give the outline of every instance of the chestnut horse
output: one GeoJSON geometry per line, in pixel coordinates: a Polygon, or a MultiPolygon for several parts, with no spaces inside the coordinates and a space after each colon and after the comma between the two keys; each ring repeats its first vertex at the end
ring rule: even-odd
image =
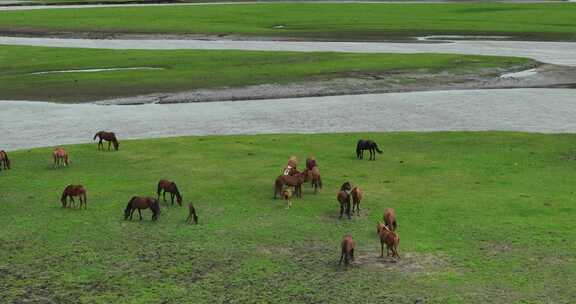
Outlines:
{"type": "Polygon", "coordinates": [[[150,208],[153,214],[151,220],[156,221],[160,212],[160,208],[158,200],[150,197],[142,197],[134,196],[128,203],[124,211],[125,220],[127,220],[129,217],[131,221],[134,211],[138,210],[139,215],[141,221],[142,219],[141,210],[144,209],[150,208]]]}
{"type": "Polygon", "coordinates": [[[4,150],[0,150],[0,170],[1,170],[3,166],[3,169],[10,169],[10,161],[8,157],[8,155],[4,150]]]}
{"type": "Polygon", "coordinates": [[[351,218],[350,209],[350,194],[348,193],[351,189],[352,188],[349,182],[345,182],[341,187],[340,190],[337,195],[337,200],[339,201],[340,205],[340,220],[342,217],[345,211],[349,219],[351,218]]]}
{"type": "Polygon", "coordinates": [[[193,220],[194,224],[198,224],[198,217],[196,213],[195,209],[192,203],[190,202],[188,205],[189,213],[188,218],[187,216],[186,222],[190,224],[191,224],[193,220]]]}
{"type": "Polygon", "coordinates": [[[311,181],[311,185],[314,189],[314,192],[316,195],[318,188],[322,189],[322,182],[320,174],[319,169],[316,165],[311,169],[306,169],[305,171],[306,181],[310,180],[311,181]]]}
{"type": "Polygon", "coordinates": [[[384,244],[387,248],[387,256],[390,256],[400,258],[398,252],[398,248],[400,239],[398,234],[396,232],[392,231],[385,225],[380,229],[379,233],[381,245],[381,257],[385,256],[384,255],[384,244]]]}
{"type": "Polygon", "coordinates": [[[387,208],[384,212],[383,219],[386,226],[392,231],[396,231],[397,227],[397,224],[395,210],[391,208],[387,208]]]}
{"type": "Polygon", "coordinates": [[[294,195],[299,198],[303,197],[302,196],[301,186],[304,182],[306,178],[306,175],[297,171],[294,175],[281,175],[276,178],[275,182],[274,195],[275,200],[279,194],[280,196],[283,189],[283,186],[287,186],[294,187],[294,195]]]}
{"type": "Polygon", "coordinates": [[[362,140],[362,139],[357,142],[356,153],[358,159],[363,159],[364,150],[369,150],[370,155],[369,160],[375,160],[376,158],[376,153],[374,152],[378,152],[380,155],[382,152],[374,141],[370,140],[362,140]]]}
{"type": "Polygon", "coordinates": [[[99,150],[104,148],[103,144],[103,140],[108,141],[108,150],[112,149],[111,148],[111,144],[113,144],[115,150],[117,151],[119,148],[119,143],[116,137],[115,133],[111,132],[102,131],[98,131],[94,136],[93,140],[96,140],[96,138],[99,138],[98,147],[99,150]]]}
{"type": "Polygon", "coordinates": [[[59,147],[54,149],[53,153],[54,165],[56,167],[64,166],[68,166],[69,162],[69,159],[68,154],[63,148],[59,147]]]}
{"type": "Polygon", "coordinates": [[[175,183],[170,181],[166,180],[163,179],[158,182],[157,191],[157,198],[159,201],[161,191],[163,191],[163,199],[166,203],[165,192],[169,192],[171,196],[171,200],[172,206],[174,203],[174,197],[176,197],[178,205],[182,207],[182,197],[175,183]]]}
{"type": "Polygon", "coordinates": [[[354,261],[354,252],[355,242],[351,236],[349,235],[345,235],[341,243],[341,254],[339,263],[340,265],[344,259],[344,265],[348,265],[351,263],[350,262],[354,261]]]}
{"type": "Polygon", "coordinates": [[[358,216],[359,214],[360,216],[360,210],[359,206],[363,197],[363,192],[360,188],[356,187],[355,187],[351,190],[352,202],[352,214],[354,214],[355,209],[358,216]]]}
{"type": "Polygon", "coordinates": [[[67,186],[66,186],[62,194],[61,199],[62,207],[65,208],[67,207],[67,202],[66,198],[70,198],[70,207],[75,207],[75,202],[73,197],[77,196],[78,198],[79,196],[80,203],[79,208],[81,209],[83,204],[85,210],[87,207],[87,199],[86,190],[84,186],[80,185],[69,185],[67,186]]]}

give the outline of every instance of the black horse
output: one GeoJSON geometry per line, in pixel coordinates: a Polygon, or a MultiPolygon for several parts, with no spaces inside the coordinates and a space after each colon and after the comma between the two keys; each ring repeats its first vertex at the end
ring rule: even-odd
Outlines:
{"type": "Polygon", "coordinates": [[[376,159],[375,152],[378,152],[380,155],[382,152],[374,141],[370,140],[362,140],[362,139],[357,142],[356,153],[358,159],[363,159],[363,156],[364,150],[369,150],[370,154],[370,156],[369,160],[374,160],[376,159]]]}

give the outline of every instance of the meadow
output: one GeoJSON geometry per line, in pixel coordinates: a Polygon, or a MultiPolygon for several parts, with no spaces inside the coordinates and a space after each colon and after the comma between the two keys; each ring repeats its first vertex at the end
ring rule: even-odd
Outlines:
{"type": "Polygon", "coordinates": [[[269,52],[222,50],[113,50],[4,46],[0,46],[0,100],[37,100],[59,102],[88,102],[102,99],[133,96],[143,94],[242,86],[265,84],[281,84],[348,77],[358,77],[364,74],[393,72],[460,73],[473,73],[487,68],[512,69],[534,64],[532,60],[523,58],[437,54],[374,54],[269,52]],[[156,69],[37,74],[36,73],[72,70],[145,67],[156,69]]]}
{"type": "Polygon", "coordinates": [[[68,34],[76,32],[109,33],[193,34],[222,36],[229,35],[244,37],[281,37],[301,39],[313,39],[375,41],[405,39],[416,36],[440,34],[473,35],[500,35],[511,36],[515,39],[558,40],[576,40],[576,3],[537,3],[533,4],[489,3],[398,4],[349,3],[264,3],[262,4],[229,5],[140,7],[6,11],[0,12],[0,31],[11,34],[28,33],[43,34],[62,31],[68,34]]]}
{"type": "Polygon", "coordinates": [[[0,302],[5,303],[330,303],[570,303],[575,301],[576,241],[573,175],[576,168],[576,136],[497,132],[440,132],[436,133],[392,133],[186,137],[128,141],[121,138],[120,152],[98,152],[95,143],[65,146],[71,157],[71,166],[57,170],[51,167],[51,147],[11,152],[12,170],[0,171],[0,224],[0,302]],[[307,155],[316,155],[325,187],[316,196],[306,184],[303,199],[294,201],[293,209],[286,210],[284,201],[272,199],[274,178],[279,175],[289,156],[296,155],[303,161],[307,155]],[[177,182],[186,202],[192,201],[198,211],[199,225],[186,225],[187,208],[162,204],[162,214],[157,222],[151,222],[149,210],[144,212],[144,221],[124,221],[123,209],[133,195],[154,195],[156,184],[163,177],[177,182]],[[401,260],[379,259],[379,244],[375,229],[385,207],[395,208],[398,215],[401,260]],[[361,215],[339,221],[335,193],[345,180],[365,190],[361,215]],[[89,189],[87,210],[62,209],[58,198],[65,185],[81,183],[89,189]],[[349,232],[357,241],[357,261],[347,269],[338,265],[340,239],[349,232]],[[373,138],[384,152],[374,161],[356,160],[354,150],[356,139],[373,138]]]}

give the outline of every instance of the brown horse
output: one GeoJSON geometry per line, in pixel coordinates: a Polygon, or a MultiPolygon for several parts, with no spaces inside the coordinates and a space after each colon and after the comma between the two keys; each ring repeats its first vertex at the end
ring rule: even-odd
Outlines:
{"type": "Polygon", "coordinates": [[[306,169],[311,170],[313,169],[311,168],[317,167],[317,163],[314,157],[312,156],[311,156],[306,159],[306,169]]]}
{"type": "Polygon", "coordinates": [[[387,248],[387,256],[390,256],[400,258],[398,252],[398,248],[400,240],[399,236],[396,232],[392,231],[386,226],[384,225],[379,233],[381,245],[381,257],[385,256],[384,255],[384,244],[387,248]]]}
{"type": "Polygon", "coordinates": [[[354,214],[355,209],[358,216],[359,214],[360,216],[360,208],[359,206],[363,197],[363,192],[360,188],[356,187],[355,187],[351,190],[352,202],[352,214],[354,214]]]}
{"type": "Polygon", "coordinates": [[[281,175],[276,178],[275,183],[274,196],[275,200],[279,194],[280,196],[282,191],[285,185],[287,186],[294,187],[294,195],[299,198],[303,197],[302,196],[301,185],[304,183],[306,176],[304,173],[297,172],[293,175],[289,176],[285,175],[281,175]]]}
{"type": "Polygon", "coordinates": [[[156,221],[160,212],[160,208],[158,200],[148,197],[143,197],[133,196],[125,208],[124,215],[126,221],[129,217],[131,221],[134,211],[138,210],[139,215],[141,221],[142,219],[141,210],[144,209],[150,208],[153,214],[151,220],[156,221]]]}
{"type": "Polygon", "coordinates": [[[354,254],[355,242],[351,236],[349,235],[345,235],[341,243],[341,254],[339,263],[340,265],[344,259],[344,265],[348,265],[351,263],[350,262],[354,261],[354,254]]]}
{"type": "Polygon", "coordinates": [[[337,195],[337,200],[339,201],[340,205],[340,220],[342,217],[345,211],[349,219],[351,218],[350,209],[350,196],[349,192],[351,189],[351,185],[349,182],[345,182],[341,187],[340,190],[337,195]]]}
{"type": "Polygon", "coordinates": [[[63,148],[59,147],[54,149],[53,154],[54,166],[57,167],[64,166],[68,166],[69,162],[69,158],[68,154],[63,148]]]}
{"type": "Polygon", "coordinates": [[[365,150],[369,150],[370,156],[369,155],[369,160],[375,160],[376,158],[376,151],[380,154],[383,152],[380,150],[375,142],[371,140],[362,140],[362,139],[357,142],[356,153],[358,159],[363,159],[364,151],[365,150]]]}
{"type": "Polygon", "coordinates": [[[314,189],[314,192],[316,195],[318,188],[322,189],[322,182],[319,170],[320,169],[316,166],[311,169],[312,170],[306,169],[305,171],[306,181],[310,180],[311,181],[311,185],[314,189]]]}
{"type": "Polygon", "coordinates": [[[377,234],[380,235],[380,231],[384,228],[385,224],[381,223],[378,223],[377,226],[377,234]]]}
{"type": "Polygon", "coordinates": [[[391,208],[387,208],[384,212],[383,219],[386,226],[392,231],[396,231],[397,227],[397,224],[395,210],[391,208]]]}
{"type": "Polygon", "coordinates": [[[108,141],[108,150],[111,150],[111,145],[112,143],[116,152],[119,148],[119,143],[116,137],[115,133],[111,132],[102,131],[98,131],[94,136],[93,140],[96,140],[96,138],[99,138],[98,147],[99,150],[104,148],[103,144],[103,140],[108,141]]]}
{"type": "Polygon", "coordinates": [[[287,188],[283,190],[281,194],[281,197],[287,201],[287,208],[285,209],[290,209],[292,205],[291,199],[292,197],[292,191],[288,188],[287,188]]]}
{"type": "Polygon", "coordinates": [[[1,170],[3,166],[3,169],[10,169],[10,161],[8,157],[8,155],[4,150],[0,150],[0,170],[1,170]]]}
{"type": "Polygon", "coordinates": [[[194,224],[198,224],[198,217],[196,213],[195,209],[192,203],[190,202],[188,206],[189,212],[188,218],[187,218],[186,222],[190,224],[191,224],[193,220],[194,224]]]}
{"type": "Polygon", "coordinates": [[[68,185],[64,190],[62,194],[61,199],[62,207],[65,208],[67,207],[67,202],[66,198],[68,197],[70,200],[70,207],[75,207],[75,202],[73,197],[77,196],[78,198],[79,196],[80,203],[79,208],[81,209],[83,204],[85,209],[87,208],[87,199],[86,190],[84,186],[80,185],[68,185]]]}
{"type": "Polygon", "coordinates": [[[173,206],[174,202],[174,197],[176,197],[178,205],[182,207],[182,197],[175,183],[170,181],[166,180],[163,179],[158,182],[157,191],[157,198],[159,201],[161,191],[163,191],[163,199],[166,203],[165,193],[169,191],[171,198],[171,202],[173,206]]]}

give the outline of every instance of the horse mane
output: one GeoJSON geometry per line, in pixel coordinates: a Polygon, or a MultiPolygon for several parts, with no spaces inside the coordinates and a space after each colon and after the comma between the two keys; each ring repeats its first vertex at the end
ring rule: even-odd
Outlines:
{"type": "Polygon", "coordinates": [[[177,186],[175,182],[170,183],[173,185],[175,192],[176,195],[180,197],[181,197],[181,195],[177,186]]]}
{"type": "Polygon", "coordinates": [[[94,135],[93,140],[96,140],[97,137],[101,135],[100,134],[103,132],[101,131],[98,132],[94,135]]]}
{"type": "Polygon", "coordinates": [[[61,201],[64,205],[65,198],[67,197],[67,193],[68,187],[66,187],[63,192],[61,197],[61,201]]]}

